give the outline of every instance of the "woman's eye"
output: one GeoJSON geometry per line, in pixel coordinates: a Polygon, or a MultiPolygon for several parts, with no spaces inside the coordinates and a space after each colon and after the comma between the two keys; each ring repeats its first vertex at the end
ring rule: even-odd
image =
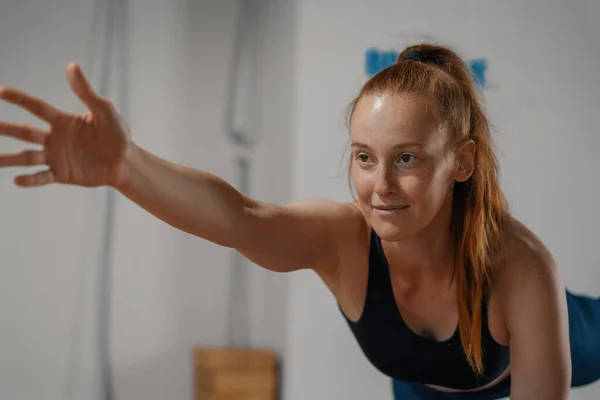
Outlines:
{"type": "Polygon", "coordinates": [[[359,154],[358,156],[358,160],[361,162],[369,162],[370,159],[368,155],[364,154],[359,154]]]}
{"type": "Polygon", "coordinates": [[[411,154],[404,154],[400,157],[399,161],[404,164],[407,164],[412,162],[416,160],[416,156],[415,156],[411,154]]]}

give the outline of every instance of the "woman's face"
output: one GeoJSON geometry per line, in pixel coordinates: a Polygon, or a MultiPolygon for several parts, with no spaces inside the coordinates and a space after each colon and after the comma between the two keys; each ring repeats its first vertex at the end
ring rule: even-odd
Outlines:
{"type": "Polygon", "coordinates": [[[434,97],[418,97],[396,94],[376,94],[361,98],[356,105],[350,123],[350,132],[352,144],[351,172],[360,205],[371,226],[382,239],[389,241],[399,240],[415,234],[430,224],[437,216],[451,212],[452,188],[456,180],[467,180],[460,173],[459,163],[461,159],[454,150],[449,133],[441,120],[434,97]]]}

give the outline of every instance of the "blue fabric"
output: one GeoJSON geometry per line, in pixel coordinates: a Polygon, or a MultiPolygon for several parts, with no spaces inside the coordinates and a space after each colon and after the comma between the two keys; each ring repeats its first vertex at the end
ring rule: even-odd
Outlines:
{"type": "Polygon", "coordinates": [[[463,399],[468,400],[491,400],[509,397],[510,393],[510,378],[493,387],[481,391],[467,392],[457,392],[453,393],[445,392],[441,392],[421,384],[411,383],[395,380],[393,382],[394,400],[459,400],[463,399]]]}
{"type": "MultiPolygon", "coordinates": [[[[575,294],[567,290],[567,303],[569,315],[569,330],[572,367],[572,387],[584,386],[600,379],[600,298],[593,298],[589,296],[575,294]]],[[[428,387],[423,384],[393,380],[393,391],[395,400],[456,400],[460,399],[475,400],[491,400],[508,398],[510,394],[510,377],[501,383],[482,391],[455,393],[441,392],[428,387]]]]}

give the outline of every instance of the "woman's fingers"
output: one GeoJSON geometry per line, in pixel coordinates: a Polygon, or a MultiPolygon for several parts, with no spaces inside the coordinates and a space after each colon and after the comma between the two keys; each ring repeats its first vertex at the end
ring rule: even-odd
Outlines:
{"type": "MultiPolygon", "coordinates": [[[[109,110],[110,102],[95,92],[87,80],[78,64],[74,63],[70,63],[66,69],[68,83],[73,91],[77,96],[88,108],[92,113],[101,114],[109,110]]],[[[39,118],[51,124],[62,112],[42,99],[28,94],[15,88],[5,87],[0,87],[0,98],[8,102],[23,108],[39,118]]]]}
{"type": "Polygon", "coordinates": [[[93,113],[101,113],[106,106],[107,102],[105,99],[96,93],[85,77],[79,65],[75,63],[70,63],[67,67],[67,80],[72,90],[76,95],[88,108],[93,113]]]}
{"type": "Polygon", "coordinates": [[[0,121],[0,135],[10,137],[31,143],[39,144],[43,144],[49,134],[49,132],[28,125],[9,123],[0,121]]]}
{"type": "Polygon", "coordinates": [[[50,170],[45,170],[29,175],[22,175],[15,177],[14,181],[16,185],[23,187],[37,187],[56,182],[56,178],[50,170]]]}
{"type": "Polygon", "coordinates": [[[30,95],[17,89],[4,87],[0,87],[0,98],[6,101],[23,108],[39,118],[51,124],[60,113],[61,112],[45,101],[39,98],[30,95]]]}
{"type": "Polygon", "coordinates": [[[46,155],[44,151],[32,150],[26,150],[15,153],[9,154],[0,154],[0,167],[10,167],[31,166],[35,166],[42,165],[46,164],[46,155]]]}

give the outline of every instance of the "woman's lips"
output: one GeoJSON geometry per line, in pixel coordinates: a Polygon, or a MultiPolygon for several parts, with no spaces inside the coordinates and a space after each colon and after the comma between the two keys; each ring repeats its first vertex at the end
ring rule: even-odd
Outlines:
{"type": "Polygon", "coordinates": [[[374,210],[379,214],[387,215],[394,214],[398,213],[407,209],[409,207],[407,206],[389,206],[385,205],[387,206],[373,206],[374,210]]]}

